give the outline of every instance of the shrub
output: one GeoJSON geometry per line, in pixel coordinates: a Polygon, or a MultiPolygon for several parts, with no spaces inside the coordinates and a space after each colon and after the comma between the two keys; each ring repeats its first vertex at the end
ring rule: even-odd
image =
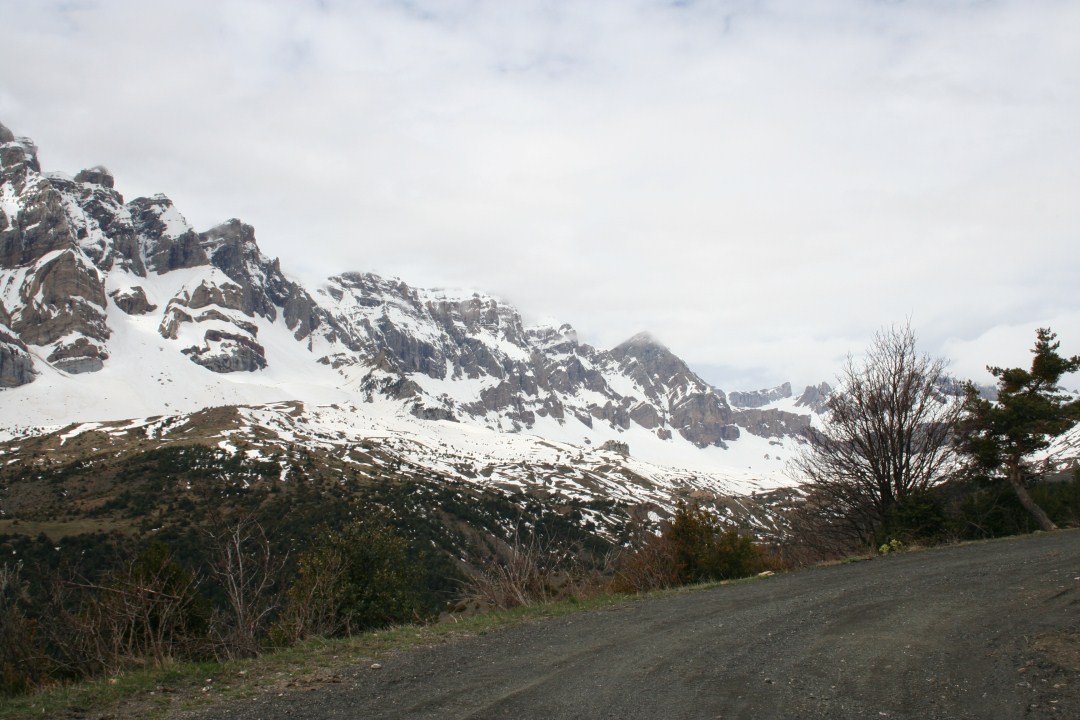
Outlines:
{"type": "Polygon", "coordinates": [[[902,541],[894,538],[883,544],[879,547],[878,552],[883,555],[892,553],[892,554],[904,552],[906,547],[902,541]]]}
{"type": "Polygon", "coordinates": [[[71,665],[91,671],[95,668],[111,671],[149,661],[161,667],[174,658],[199,657],[205,648],[205,638],[210,612],[209,604],[199,591],[200,580],[174,560],[170,548],[164,542],[156,541],[151,543],[133,560],[100,583],[74,582],[75,588],[84,592],[77,600],[77,609],[69,615],[65,607],[72,599],[60,596],[55,604],[58,632],[68,631],[65,637],[56,632],[52,638],[71,665]]]}
{"type": "Polygon", "coordinates": [[[699,506],[679,502],[673,517],[659,536],[643,537],[620,559],[613,588],[624,591],[639,591],[712,580],[732,579],[750,576],[768,569],[778,569],[779,563],[753,542],[752,538],[739,532],[737,528],[725,528],[716,516],[699,506]]]}
{"type": "Polygon", "coordinates": [[[0,567],[0,695],[13,695],[26,692],[47,680],[50,665],[45,658],[40,646],[37,624],[25,614],[24,607],[29,599],[28,584],[22,577],[22,562],[13,564],[5,563],[0,567]]]}
{"type": "Polygon", "coordinates": [[[578,548],[570,544],[558,542],[552,539],[542,540],[533,533],[528,533],[528,539],[522,539],[519,531],[502,552],[490,557],[464,586],[459,600],[467,606],[493,607],[502,609],[546,603],[569,597],[577,597],[588,594],[602,586],[595,572],[590,572],[580,560],[578,548]]]}
{"type": "Polygon", "coordinates": [[[280,645],[312,636],[346,636],[368,629],[425,619],[432,614],[424,595],[424,579],[420,563],[409,556],[406,541],[389,528],[381,524],[355,523],[339,531],[322,529],[312,546],[299,556],[296,580],[288,590],[284,611],[271,630],[271,638],[280,645]]]}
{"type": "Polygon", "coordinates": [[[951,534],[950,526],[941,492],[937,488],[927,490],[915,491],[894,506],[876,536],[877,543],[883,543],[893,538],[898,538],[905,542],[932,545],[948,539],[951,534]]]}
{"type": "Polygon", "coordinates": [[[680,575],[674,553],[674,547],[669,538],[655,534],[643,525],[637,525],[632,531],[629,546],[615,558],[615,575],[610,586],[616,592],[635,593],[671,587],[681,584],[680,575]]]}

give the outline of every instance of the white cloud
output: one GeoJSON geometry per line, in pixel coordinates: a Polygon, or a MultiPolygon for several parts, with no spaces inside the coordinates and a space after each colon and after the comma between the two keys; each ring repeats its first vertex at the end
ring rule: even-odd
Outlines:
{"type": "Polygon", "coordinates": [[[996,362],[975,338],[1013,337],[1006,330],[1053,317],[1065,343],[1076,333],[1080,231],[1080,4],[1050,0],[859,2],[359,2],[28,3],[0,0],[4,23],[20,29],[0,44],[0,121],[39,142],[45,167],[69,170],[104,162],[128,196],[165,191],[199,228],[236,215],[255,225],[263,249],[303,276],[357,269],[400,275],[412,283],[484,287],[517,303],[530,315],[550,314],[576,324],[586,340],[605,347],[647,328],[720,384],[814,382],[834,376],[836,359],[861,349],[877,327],[909,318],[930,352],[956,354],[957,368],[996,362]]]}

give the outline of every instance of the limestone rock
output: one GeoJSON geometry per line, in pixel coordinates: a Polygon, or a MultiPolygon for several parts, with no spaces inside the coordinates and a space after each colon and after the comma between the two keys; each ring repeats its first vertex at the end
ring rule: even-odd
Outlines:
{"type": "Polygon", "coordinates": [[[243,288],[238,285],[231,283],[214,284],[203,280],[193,291],[185,304],[190,308],[197,309],[211,305],[215,305],[226,308],[239,310],[247,315],[252,316],[249,303],[245,301],[243,288]]]}
{"type": "Polygon", "coordinates": [[[809,415],[799,414],[773,409],[750,408],[736,411],[733,419],[736,424],[744,428],[753,435],[768,438],[780,438],[790,436],[802,436],[810,429],[811,419],[809,415]]]}
{"type": "Polygon", "coordinates": [[[159,194],[149,198],[143,197],[137,198],[126,204],[141,253],[145,259],[147,270],[160,274],[179,269],[206,265],[210,262],[200,243],[200,237],[187,223],[167,196],[159,194]]]}
{"type": "Polygon", "coordinates": [[[183,302],[177,299],[173,299],[167,306],[158,329],[159,334],[164,338],[169,339],[178,339],[180,327],[184,322],[189,323],[194,321],[193,317],[183,309],[183,302]]]}
{"type": "Polygon", "coordinates": [[[47,345],[73,333],[103,343],[111,334],[105,320],[106,299],[101,276],[91,267],[80,261],[76,253],[70,249],[37,264],[20,291],[22,306],[17,312],[13,312],[11,328],[26,344],[47,345]]]}
{"type": "Polygon", "coordinates": [[[59,343],[47,358],[47,361],[55,367],[71,374],[78,374],[98,371],[102,369],[104,361],[108,358],[108,354],[96,344],[91,342],[85,337],[79,337],[72,341],[59,343]]]}
{"type": "Polygon", "coordinates": [[[156,310],[157,306],[149,303],[144,290],[141,286],[134,286],[115,290],[109,295],[117,306],[126,313],[130,315],[142,315],[156,310]]]}
{"type": "Polygon", "coordinates": [[[781,399],[789,398],[792,394],[791,382],[786,382],[779,386],[754,391],[744,392],[733,391],[727,394],[728,401],[731,406],[737,408],[758,408],[781,399]]]}
{"type": "Polygon", "coordinates": [[[339,330],[336,336],[344,340],[347,334],[340,331],[340,326],[330,322],[328,315],[301,286],[284,277],[278,259],[270,260],[263,256],[255,241],[254,228],[236,219],[232,219],[200,235],[200,245],[213,265],[241,287],[242,301],[240,308],[249,315],[258,315],[274,322],[281,309],[287,326],[298,340],[308,337],[315,329],[329,323],[332,330],[339,330]]]}
{"type": "Polygon", "coordinates": [[[113,175],[103,166],[96,166],[92,168],[85,169],[76,174],[75,178],[75,182],[80,183],[88,183],[102,186],[113,190],[115,183],[113,175]]]}
{"type": "Polygon", "coordinates": [[[816,413],[821,414],[827,411],[826,405],[828,397],[833,390],[828,383],[823,382],[816,386],[807,386],[796,402],[796,407],[804,407],[816,413]]]}
{"type": "Polygon", "coordinates": [[[730,408],[717,396],[704,393],[699,393],[687,397],[674,407],[671,414],[671,426],[685,438],[699,447],[716,446],[723,446],[724,441],[737,439],[739,435],[738,428],[731,424],[733,414],[730,408]]]}
{"type": "Polygon", "coordinates": [[[614,452],[627,458],[630,454],[630,449],[628,443],[614,440],[607,440],[600,446],[600,450],[614,452]]]}
{"type": "Polygon", "coordinates": [[[409,412],[416,417],[425,420],[445,420],[457,422],[457,419],[452,411],[444,407],[436,407],[420,404],[414,404],[409,412]]]}
{"type": "Polygon", "coordinates": [[[184,349],[183,351],[194,362],[218,373],[241,372],[252,372],[266,367],[265,349],[253,340],[243,335],[210,329],[205,332],[203,345],[184,349]]]}
{"type": "MultiPolygon", "coordinates": [[[[20,340],[6,327],[0,325],[0,388],[9,388],[24,385],[33,381],[36,375],[33,366],[33,360],[25,344],[20,340]]],[[[2,131],[7,129],[0,125],[0,141],[3,136],[2,131]]]]}
{"type": "Polygon", "coordinates": [[[664,423],[663,419],[658,412],[655,406],[643,402],[634,407],[630,411],[630,419],[647,429],[653,429],[658,427],[664,423]]]}

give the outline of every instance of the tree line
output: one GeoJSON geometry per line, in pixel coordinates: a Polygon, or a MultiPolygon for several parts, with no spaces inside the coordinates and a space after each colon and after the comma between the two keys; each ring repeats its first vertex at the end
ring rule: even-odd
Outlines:
{"type": "Polygon", "coordinates": [[[1075,470],[1071,481],[1048,483],[1032,460],[1080,419],[1080,400],[1061,389],[1061,378],[1080,369],[1080,356],[1061,356],[1056,335],[1048,327],[1037,330],[1030,369],[988,366],[997,383],[990,398],[970,381],[960,385],[946,375],[946,361],[918,352],[913,330],[907,325],[880,330],[861,360],[848,356],[837,390],[828,398],[822,423],[809,430],[806,448],[793,463],[796,474],[803,480],[807,499],[793,520],[793,535],[822,554],[837,554],[906,537],[918,541],[995,535],[1025,526],[1025,520],[1016,518],[1016,505],[1038,529],[1051,530],[1058,527],[1043,503],[1067,520],[1077,519],[1080,478],[1075,470]],[[1003,497],[1003,485],[1008,487],[1011,498],[1003,497]]]}

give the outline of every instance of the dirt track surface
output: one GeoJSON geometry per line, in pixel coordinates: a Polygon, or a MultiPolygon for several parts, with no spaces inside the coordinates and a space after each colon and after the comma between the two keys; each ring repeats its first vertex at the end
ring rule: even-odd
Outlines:
{"type": "Polygon", "coordinates": [[[436,647],[397,653],[373,669],[367,664],[342,673],[341,682],[307,691],[255,699],[198,713],[198,718],[278,719],[297,718],[1080,718],[1080,531],[1067,532],[884,557],[869,561],[805,571],[530,624],[436,647]]]}

